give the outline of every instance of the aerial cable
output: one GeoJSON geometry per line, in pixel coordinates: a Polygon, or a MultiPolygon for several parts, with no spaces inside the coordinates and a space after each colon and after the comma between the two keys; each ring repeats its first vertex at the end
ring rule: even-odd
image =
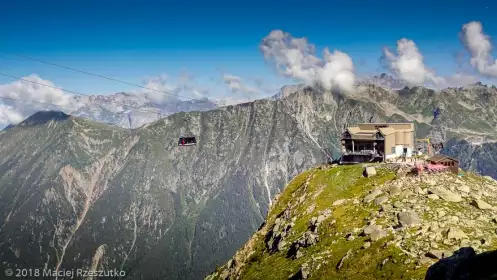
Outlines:
{"type": "MultiPolygon", "coordinates": [[[[69,90],[45,84],[14,76],[8,74],[0,73],[1,76],[9,77],[15,79],[22,81],[31,83],[59,90],[77,95],[82,96],[90,97],[91,95],[84,94],[69,90]]],[[[51,105],[56,106],[60,108],[63,108],[63,106],[58,104],[53,103],[45,102],[30,100],[25,100],[17,98],[10,97],[0,96],[0,99],[8,100],[25,102],[29,103],[33,103],[47,105],[51,105]]],[[[131,108],[131,110],[144,111],[146,111],[158,113],[159,109],[148,109],[150,110],[143,108],[131,108]]]]}
{"type": "Polygon", "coordinates": [[[28,56],[10,52],[0,51],[3,53],[8,54],[22,58],[31,60],[46,64],[73,71],[100,78],[117,82],[128,85],[145,89],[157,92],[174,96],[195,101],[206,102],[206,100],[192,98],[172,93],[151,88],[133,83],[124,81],[117,79],[97,74],[81,70],[66,66],[54,63],[39,59],[28,56]]]}
{"type": "Polygon", "coordinates": [[[68,90],[61,88],[45,84],[18,77],[2,73],[0,73],[0,75],[23,81],[43,86],[48,87],[55,89],[61,90],[66,92],[71,93],[82,96],[90,96],[88,95],[79,93],[74,91],[68,90]]]}

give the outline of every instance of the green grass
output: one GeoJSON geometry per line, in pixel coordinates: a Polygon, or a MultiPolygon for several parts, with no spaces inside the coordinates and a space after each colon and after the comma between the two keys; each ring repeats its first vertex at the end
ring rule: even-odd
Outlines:
{"type": "MultiPolygon", "coordinates": [[[[258,232],[253,238],[254,243],[250,255],[245,256],[245,265],[241,271],[241,279],[286,279],[297,272],[303,263],[307,263],[311,270],[310,279],[424,279],[427,270],[431,263],[419,266],[417,259],[407,255],[394,245],[386,242],[393,240],[393,236],[389,235],[371,244],[368,249],[360,249],[369,238],[354,233],[355,239],[347,242],[345,236],[356,228],[364,227],[368,218],[381,208],[373,203],[365,204],[361,201],[371,190],[397,178],[395,172],[382,165],[377,165],[377,175],[370,178],[362,177],[363,165],[350,165],[326,169],[314,168],[295,177],[284,190],[268,215],[266,229],[270,230],[274,225],[275,218],[289,206],[292,218],[297,218],[292,232],[285,238],[286,248],[283,252],[269,253],[264,242],[264,232],[258,232]],[[290,244],[298,239],[307,231],[311,218],[319,215],[325,210],[330,210],[331,214],[320,226],[318,232],[320,241],[311,247],[299,249],[303,256],[295,261],[286,257],[290,244]],[[341,269],[337,271],[337,266],[342,258],[351,248],[352,256],[346,261],[341,269]],[[351,199],[337,206],[331,206],[334,202],[341,199],[351,199]],[[298,199],[305,195],[300,205],[298,199]],[[385,266],[380,264],[387,259],[385,266]],[[355,198],[360,203],[354,203],[355,198]],[[314,258],[321,258],[317,262],[314,258]]],[[[421,215],[423,220],[430,221],[437,215],[436,209],[445,209],[447,218],[457,212],[466,213],[472,207],[467,200],[461,203],[448,202],[441,199],[435,200],[425,199],[424,203],[433,210],[421,215]]],[[[476,174],[468,172],[460,180],[467,184],[487,184],[485,179],[476,174]]],[[[376,224],[385,226],[391,223],[390,216],[376,217],[376,224]]],[[[493,231],[496,225],[489,222],[478,227],[485,232],[493,231]]],[[[441,244],[437,241],[439,250],[452,251],[459,243],[454,246],[441,244]]],[[[497,239],[491,237],[490,245],[481,248],[488,250],[497,248],[497,239]]],[[[470,238],[475,229],[459,226],[470,238]]],[[[404,200],[404,196],[398,195],[390,198],[389,203],[404,200]]],[[[407,248],[417,242],[415,238],[406,240],[407,248]]],[[[419,228],[407,228],[407,232],[414,234],[419,228]]],[[[430,187],[427,183],[420,182],[419,186],[425,188],[430,187]]],[[[446,236],[447,225],[441,235],[446,236]]],[[[446,187],[450,187],[451,182],[447,182],[446,187]]]]}
{"type": "Polygon", "coordinates": [[[389,236],[372,244],[369,249],[360,249],[367,238],[359,237],[352,241],[347,241],[344,234],[365,225],[365,218],[369,216],[372,211],[377,211],[381,207],[373,205],[354,204],[350,200],[337,207],[332,206],[333,202],[340,199],[356,198],[361,199],[377,186],[395,178],[395,172],[377,167],[377,176],[370,178],[362,177],[363,166],[359,165],[351,165],[322,170],[318,169],[310,170],[301,174],[293,179],[283,192],[268,216],[268,225],[270,229],[273,225],[277,215],[284,211],[289,203],[292,207],[292,217],[298,217],[292,233],[285,239],[288,245],[293,241],[297,239],[306,231],[311,218],[318,215],[318,211],[332,209],[332,215],[321,224],[319,231],[320,241],[315,245],[301,250],[304,256],[296,260],[286,259],[286,251],[270,254],[265,250],[264,237],[258,233],[255,247],[242,272],[242,279],[285,279],[297,272],[301,264],[305,262],[309,264],[312,269],[310,279],[423,279],[428,266],[414,271],[414,263],[403,265],[406,257],[398,248],[391,246],[380,248],[392,237],[389,236]],[[336,266],[349,249],[353,249],[353,255],[338,272],[336,266]],[[317,257],[322,256],[321,262],[327,261],[318,268],[318,263],[312,263],[312,256],[317,257]],[[296,206],[298,200],[304,193],[304,187],[307,195],[302,205],[296,206]],[[384,267],[379,266],[381,262],[387,258],[391,258],[384,267]],[[316,206],[310,214],[305,212],[312,205],[316,206]],[[330,220],[336,220],[335,225],[330,225],[330,220]],[[330,255],[322,255],[327,251],[331,251],[330,255]],[[319,192],[315,200],[311,198],[319,192]],[[310,184],[305,186],[308,179],[310,184]]]}

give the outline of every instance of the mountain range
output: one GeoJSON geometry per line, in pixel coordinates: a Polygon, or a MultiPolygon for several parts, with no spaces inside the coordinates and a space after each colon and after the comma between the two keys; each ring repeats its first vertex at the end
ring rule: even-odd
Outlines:
{"type": "MultiPolygon", "coordinates": [[[[243,102],[241,100],[213,99],[205,98],[188,100],[174,96],[169,96],[165,94],[152,94],[145,92],[120,92],[109,95],[87,95],[89,96],[78,95],[69,97],[66,105],[62,106],[64,112],[71,115],[91,119],[98,122],[113,124],[125,128],[136,128],[146,124],[151,123],[174,113],[183,112],[211,110],[216,108],[243,102]]],[[[362,79],[358,84],[365,85],[372,84],[390,89],[400,89],[406,86],[399,80],[383,72],[381,75],[375,75],[362,79]]],[[[16,103],[16,101],[6,100],[7,105],[12,105],[20,110],[23,115],[30,115],[44,107],[45,110],[60,110],[60,107],[45,104],[41,106],[37,104],[16,103]]],[[[277,100],[305,87],[305,85],[299,84],[282,87],[275,95],[268,98],[271,100],[277,100]]]]}
{"type": "MultiPolygon", "coordinates": [[[[19,124],[0,132],[0,269],[25,267],[123,269],[129,279],[200,279],[230,258],[259,227],[273,202],[273,198],[296,175],[326,160],[325,150],[330,150],[332,158],[339,156],[339,138],[344,128],[359,122],[414,121],[418,138],[437,134],[446,144],[442,152],[452,154],[460,160],[461,167],[497,178],[495,151],[497,135],[497,88],[477,84],[464,88],[450,88],[439,91],[418,87],[395,90],[373,84],[362,84],[354,95],[326,91],[306,86],[285,87],[281,94],[272,98],[228,106],[211,105],[195,109],[199,104],[180,104],[194,111],[174,113],[159,120],[129,129],[55,111],[38,112],[19,124]],[[178,136],[186,134],[197,136],[197,146],[177,147],[178,136]],[[441,108],[441,115],[434,121],[433,110],[441,108]]],[[[111,113],[113,109],[98,105],[92,115],[117,124],[126,122],[111,113]]],[[[113,106],[118,101],[108,99],[113,106]]]]}

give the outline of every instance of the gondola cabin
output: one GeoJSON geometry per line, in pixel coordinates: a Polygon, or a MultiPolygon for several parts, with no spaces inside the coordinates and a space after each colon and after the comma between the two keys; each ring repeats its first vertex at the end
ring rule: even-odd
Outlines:
{"type": "Polygon", "coordinates": [[[178,141],[178,146],[191,146],[196,145],[196,138],[194,137],[180,137],[178,141]]]}

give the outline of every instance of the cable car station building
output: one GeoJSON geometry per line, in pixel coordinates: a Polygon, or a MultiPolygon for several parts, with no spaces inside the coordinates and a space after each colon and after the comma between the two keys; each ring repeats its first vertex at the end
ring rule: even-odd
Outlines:
{"type": "Polygon", "coordinates": [[[349,127],[343,132],[341,140],[341,148],[342,152],[341,163],[382,162],[386,160],[400,157],[404,157],[408,158],[412,157],[414,145],[414,123],[363,123],[353,127],[349,127]]]}

